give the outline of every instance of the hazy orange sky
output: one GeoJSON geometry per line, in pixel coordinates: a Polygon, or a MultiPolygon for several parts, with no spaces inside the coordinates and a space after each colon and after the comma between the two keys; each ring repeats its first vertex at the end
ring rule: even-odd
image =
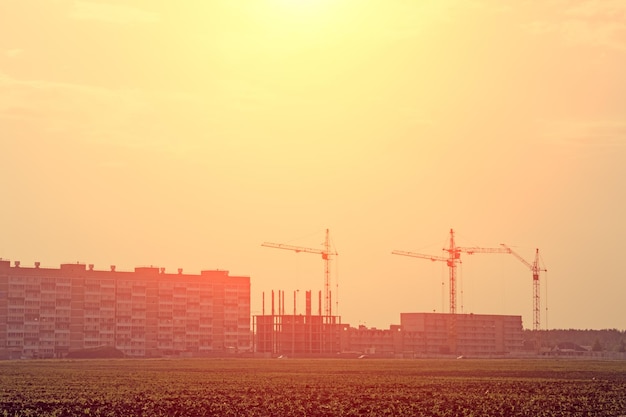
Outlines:
{"type": "MultiPolygon", "coordinates": [[[[324,268],[320,256],[260,247],[266,241],[321,248],[326,227],[339,254],[333,265],[333,291],[339,282],[339,312],[344,323],[384,328],[399,322],[400,312],[448,311],[446,264],[391,255],[394,249],[441,255],[452,227],[459,245],[493,247],[505,242],[531,262],[538,247],[549,272],[542,284],[542,328],[626,328],[626,269],[624,265],[626,152],[626,0],[489,1],[471,0],[404,1],[398,0],[230,0],[169,2],[149,0],[0,0],[0,257],[55,268],[67,262],[93,263],[97,269],[131,270],[136,266],[153,265],[192,273],[217,268],[252,277],[252,314],[260,314],[262,292],[285,289],[290,307],[294,289],[302,306],[304,290],[322,290],[324,268]]],[[[458,312],[523,315],[524,328],[532,328],[532,281],[530,271],[510,254],[465,255],[459,271],[458,312]]]]}

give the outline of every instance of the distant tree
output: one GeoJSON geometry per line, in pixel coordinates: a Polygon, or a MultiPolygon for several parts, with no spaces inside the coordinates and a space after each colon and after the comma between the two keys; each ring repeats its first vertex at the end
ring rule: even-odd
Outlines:
{"type": "Polygon", "coordinates": [[[622,338],[618,346],[618,352],[626,352],[626,344],[622,338]]]}
{"type": "Polygon", "coordinates": [[[597,352],[599,352],[603,350],[602,344],[601,344],[599,339],[596,338],[592,346],[592,351],[597,352]]]}

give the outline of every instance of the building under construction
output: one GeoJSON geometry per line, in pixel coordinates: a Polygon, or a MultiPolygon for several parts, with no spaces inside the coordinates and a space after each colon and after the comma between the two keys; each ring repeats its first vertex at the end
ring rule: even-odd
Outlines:
{"type": "Polygon", "coordinates": [[[387,329],[368,328],[364,326],[354,327],[341,323],[340,316],[324,316],[321,310],[321,291],[317,314],[313,314],[311,307],[311,291],[306,291],[305,315],[297,313],[296,293],[293,294],[293,309],[289,312],[285,307],[285,296],[283,290],[271,294],[271,314],[265,313],[265,296],[263,302],[263,313],[253,317],[254,340],[254,351],[265,356],[293,356],[304,357],[350,355],[368,355],[380,357],[403,358],[444,355],[461,355],[484,356],[505,355],[523,351],[523,332],[521,316],[469,314],[423,313],[401,313],[399,325],[392,325],[387,329]]]}
{"type": "Polygon", "coordinates": [[[349,325],[342,325],[340,317],[322,314],[321,291],[318,297],[318,310],[316,315],[312,313],[312,291],[305,291],[306,300],[305,315],[297,314],[296,307],[296,293],[294,292],[292,315],[286,313],[284,291],[271,291],[271,314],[265,314],[265,294],[263,294],[263,314],[254,316],[253,321],[255,352],[270,355],[289,355],[324,356],[337,353],[342,351],[342,335],[349,325]]]}

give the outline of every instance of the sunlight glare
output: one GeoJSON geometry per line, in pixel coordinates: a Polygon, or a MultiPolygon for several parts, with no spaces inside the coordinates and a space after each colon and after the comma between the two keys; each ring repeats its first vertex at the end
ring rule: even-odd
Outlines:
{"type": "Polygon", "coordinates": [[[291,16],[289,17],[308,18],[316,16],[327,11],[328,6],[332,4],[332,0],[274,0],[275,7],[281,11],[279,12],[291,16]]]}

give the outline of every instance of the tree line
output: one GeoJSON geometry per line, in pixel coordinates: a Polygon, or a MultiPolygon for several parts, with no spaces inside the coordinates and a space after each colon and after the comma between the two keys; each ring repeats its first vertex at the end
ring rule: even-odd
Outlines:
{"type": "MultiPolygon", "coordinates": [[[[545,348],[554,348],[570,344],[574,344],[592,351],[603,351],[626,352],[626,331],[622,331],[615,329],[591,330],[572,329],[555,329],[551,330],[541,330],[540,335],[541,345],[545,348]]],[[[525,344],[531,345],[536,338],[535,331],[527,329],[524,333],[525,344]]]]}

